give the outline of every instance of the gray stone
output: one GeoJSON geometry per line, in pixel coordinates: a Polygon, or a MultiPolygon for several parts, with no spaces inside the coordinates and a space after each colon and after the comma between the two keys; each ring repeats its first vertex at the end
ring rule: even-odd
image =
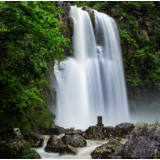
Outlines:
{"type": "Polygon", "coordinates": [[[122,153],[123,145],[119,142],[116,140],[110,140],[109,142],[104,144],[99,147],[98,147],[92,152],[91,153],[92,159],[121,159],[122,157],[122,153]]]}
{"type": "Polygon", "coordinates": [[[62,140],[64,144],[73,146],[74,147],[83,147],[87,145],[87,142],[86,141],[82,136],[78,135],[66,135],[62,137],[62,140]]]}
{"type": "Polygon", "coordinates": [[[158,127],[154,125],[143,124],[138,126],[130,133],[130,139],[124,144],[123,153],[124,158],[130,159],[147,159],[156,158],[160,158],[160,127],[158,127]]]}
{"type": "Polygon", "coordinates": [[[120,137],[124,135],[126,135],[130,133],[135,127],[134,124],[130,123],[122,123],[118,125],[116,125],[115,130],[115,134],[120,137]]]}

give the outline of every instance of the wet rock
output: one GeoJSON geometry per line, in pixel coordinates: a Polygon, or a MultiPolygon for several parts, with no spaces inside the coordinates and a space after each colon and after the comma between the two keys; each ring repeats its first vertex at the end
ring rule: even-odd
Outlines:
{"type": "Polygon", "coordinates": [[[74,146],[69,145],[65,145],[67,146],[63,147],[59,154],[60,155],[68,154],[72,154],[76,155],[78,153],[78,149],[73,147],[74,146]]]}
{"type": "Polygon", "coordinates": [[[62,139],[56,136],[51,136],[51,139],[50,137],[47,143],[47,147],[46,145],[45,150],[47,152],[53,152],[57,153],[61,151],[64,147],[65,147],[67,146],[63,143],[62,139]]]}
{"type": "Polygon", "coordinates": [[[108,143],[104,144],[99,147],[98,147],[92,152],[91,153],[92,159],[122,159],[122,153],[123,145],[119,142],[116,140],[110,140],[108,143]]]}
{"type": "Polygon", "coordinates": [[[129,158],[140,159],[147,159],[156,158],[160,158],[160,127],[158,127],[154,125],[143,124],[141,125],[136,127],[130,134],[130,139],[124,144],[123,153],[124,158],[131,159],[129,158]]]}
{"type": "Polygon", "coordinates": [[[115,128],[111,126],[106,126],[108,127],[103,127],[103,133],[106,139],[107,138],[115,137],[115,128]]]}
{"type": "Polygon", "coordinates": [[[64,134],[67,135],[82,135],[83,131],[81,130],[69,130],[64,134]]]}
{"type": "Polygon", "coordinates": [[[0,159],[18,159],[22,152],[23,144],[27,143],[26,142],[26,141],[22,139],[18,139],[16,138],[14,139],[9,139],[2,141],[0,141],[0,159]]]}
{"type": "MultiPolygon", "coordinates": [[[[82,135],[85,139],[96,140],[105,140],[105,136],[106,132],[104,135],[103,131],[103,127],[99,126],[90,126],[82,135]]],[[[107,136],[106,138],[108,138],[107,136]]]]}
{"type": "Polygon", "coordinates": [[[74,147],[83,147],[87,145],[87,142],[86,141],[82,136],[78,135],[66,135],[62,137],[62,140],[64,144],[73,146],[74,147]]]}
{"type": "Polygon", "coordinates": [[[82,135],[85,139],[98,140],[105,140],[107,138],[112,138],[116,136],[115,132],[115,128],[111,126],[101,127],[103,126],[90,126],[86,131],[82,133],[82,135]]]}
{"type": "Polygon", "coordinates": [[[31,132],[26,134],[25,133],[24,139],[28,142],[30,142],[32,147],[42,147],[43,145],[43,144],[45,137],[42,135],[37,133],[31,132]]]}
{"type": "Polygon", "coordinates": [[[115,130],[115,134],[120,137],[124,135],[126,135],[130,133],[135,127],[135,125],[131,123],[122,123],[118,125],[116,125],[115,130]]]}

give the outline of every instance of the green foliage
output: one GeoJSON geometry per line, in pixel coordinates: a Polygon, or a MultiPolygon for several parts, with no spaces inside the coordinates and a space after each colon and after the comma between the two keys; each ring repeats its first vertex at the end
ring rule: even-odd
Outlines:
{"type": "Polygon", "coordinates": [[[63,48],[69,48],[69,39],[63,37],[59,32],[60,24],[59,20],[57,18],[63,11],[59,8],[55,7],[54,2],[50,2],[44,1],[45,2],[15,1],[8,1],[4,2],[0,2],[0,53],[0,86],[1,90],[0,95],[0,111],[2,115],[0,118],[1,122],[0,127],[0,132],[5,130],[7,128],[20,127],[22,133],[25,132],[36,129],[36,125],[40,124],[45,126],[53,124],[54,114],[46,108],[45,100],[47,96],[47,91],[50,86],[49,77],[50,65],[54,65],[55,60],[60,61],[66,58],[63,52],[64,52],[63,48]]]}
{"type": "Polygon", "coordinates": [[[159,121],[158,120],[156,116],[156,120],[154,124],[154,125],[160,127],[159,121]]]}
{"type": "Polygon", "coordinates": [[[20,159],[39,159],[38,154],[36,151],[37,150],[31,149],[30,150],[31,147],[30,142],[29,144],[28,142],[24,144],[22,150],[22,154],[20,155],[20,159]]]}

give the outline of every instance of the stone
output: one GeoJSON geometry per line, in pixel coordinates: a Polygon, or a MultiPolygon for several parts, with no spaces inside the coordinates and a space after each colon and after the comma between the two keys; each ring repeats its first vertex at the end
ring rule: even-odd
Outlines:
{"type": "Polygon", "coordinates": [[[101,126],[90,126],[82,135],[85,139],[96,140],[104,140],[106,138],[104,133],[103,132],[103,127],[101,126]]]}
{"type": "Polygon", "coordinates": [[[116,137],[115,130],[116,129],[112,126],[105,126],[107,127],[99,126],[90,126],[87,130],[82,133],[82,135],[85,139],[98,140],[105,140],[107,137],[107,139],[111,138],[116,137]]]}
{"type": "Polygon", "coordinates": [[[115,134],[115,128],[112,126],[106,126],[108,127],[103,127],[103,133],[106,138],[109,138],[117,136],[115,134]]]}
{"type": "Polygon", "coordinates": [[[131,123],[122,123],[118,125],[116,125],[115,130],[115,134],[119,137],[123,136],[121,135],[126,135],[130,133],[135,127],[135,125],[131,123]]]}
{"type": "Polygon", "coordinates": [[[19,128],[14,128],[13,131],[14,131],[14,135],[18,138],[20,138],[21,134],[21,132],[19,128]]]}
{"type": "Polygon", "coordinates": [[[58,153],[65,147],[67,146],[63,143],[62,139],[56,136],[51,136],[48,141],[47,144],[46,148],[45,146],[45,151],[48,152],[53,152],[58,153]]]}
{"type": "Polygon", "coordinates": [[[124,144],[123,153],[123,157],[129,159],[143,159],[160,158],[160,127],[158,127],[152,124],[152,125],[147,124],[143,124],[136,127],[135,128],[130,134],[130,137],[128,141],[124,144]]]}
{"type": "Polygon", "coordinates": [[[30,142],[32,147],[42,147],[43,145],[43,144],[45,137],[42,135],[37,133],[31,132],[29,133],[28,133],[24,135],[24,139],[29,142],[30,142]]]}
{"type": "Polygon", "coordinates": [[[85,139],[80,135],[66,135],[62,137],[62,140],[64,144],[73,146],[74,147],[83,147],[87,145],[87,143],[85,139]]]}
{"type": "Polygon", "coordinates": [[[122,159],[122,153],[123,145],[119,142],[116,140],[109,140],[109,142],[101,145],[102,146],[100,146],[96,148],[95,149],[93,152],[91,152],[92,159],[122,159]]]}
{"type": "Polygon", "coordinates": [[[65,145],[67,146],[63,147],[59,154],[59,155],[70,154],[76,155],[78,153],[78,149],[73,147],[74,146],[69,145],[65,145]]]}

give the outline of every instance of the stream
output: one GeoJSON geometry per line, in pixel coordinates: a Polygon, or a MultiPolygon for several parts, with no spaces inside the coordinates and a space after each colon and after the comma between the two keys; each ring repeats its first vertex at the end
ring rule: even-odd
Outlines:
{"type": "MultiPolygon", "coordinates": [[[[95,148],[102,145],[103,144],[107,143],[109,141],[107,140],[85,140],[87,141],[87,145],[86,147],[78,148],[78,153],[77,155],[73,155],[69,154],[59,156],[59,153],[53,153],[45,152],[45,148],[47,144],[47,142],[50,137],[49,135],[45,135],[44,134],[45,138],[44,142],[43,147],[37,148],[37,150],[36,150],[40,155],[42,159],[92,159],[91,155],[90,154],[95,148]]],[[[128,139],[121,139],[123,140],[119,142],[123,144],[124,144],[127,140],[128,139]]]]}

